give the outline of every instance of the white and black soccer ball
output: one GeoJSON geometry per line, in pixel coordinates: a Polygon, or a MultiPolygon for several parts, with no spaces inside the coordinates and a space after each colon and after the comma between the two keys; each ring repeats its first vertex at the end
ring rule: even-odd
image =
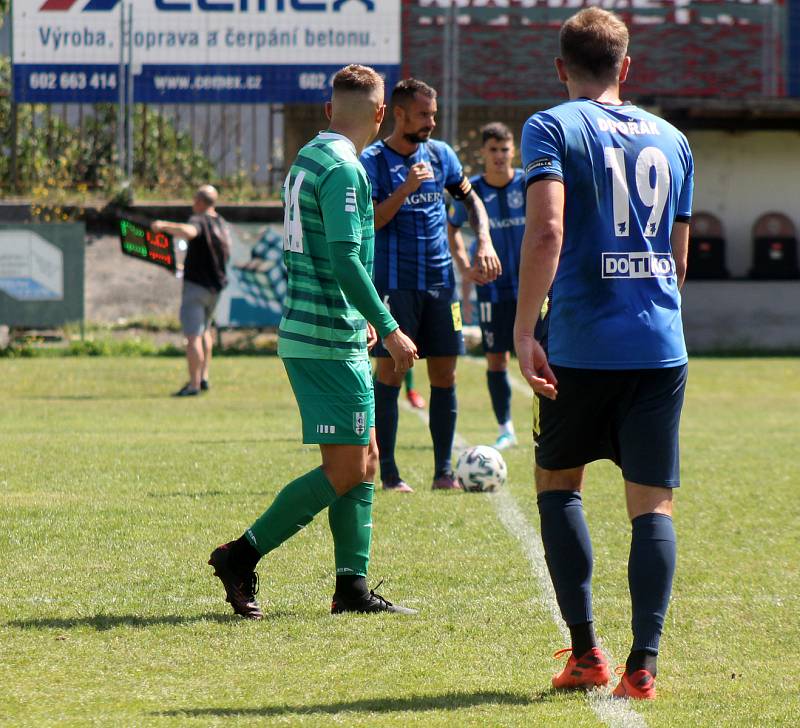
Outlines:
{"type": "Polygon", "coordinates": [[[456,476],[464,491],[471,492],[492,492],[502,487],[506,481],[507,475],[507,466],[501,454],[494,447],[479,445],[467,449],[461,452],[456,463],[456,476]]]}

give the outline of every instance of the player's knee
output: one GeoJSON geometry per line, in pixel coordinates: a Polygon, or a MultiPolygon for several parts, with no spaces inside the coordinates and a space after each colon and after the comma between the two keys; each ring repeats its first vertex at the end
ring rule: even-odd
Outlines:
{"type": "Polygon", "coordinates": [[[337,494],[342,495],[361,483],[366,482],[367,470],[367,464],[365,460],[355,459],[348,463],[340,463],[334,468],[327,469],[326,475],[337,494]]]}
{"type": "Polygon", "coordinates": [[[443,376],[435,378],[431,378],[431,386],[433,387],[442,388],[446,389],[454,387],[456,383],[456,379],[455,372],[450,376],[443,376]]]}
{"type": "Polygon", "coordinates": [[[377,381],[386,386],[401,387],[406,373],[399,373],[394,371],[394,364],[393,359],[379,358],[376,369],[375,377],[377,381]]]}

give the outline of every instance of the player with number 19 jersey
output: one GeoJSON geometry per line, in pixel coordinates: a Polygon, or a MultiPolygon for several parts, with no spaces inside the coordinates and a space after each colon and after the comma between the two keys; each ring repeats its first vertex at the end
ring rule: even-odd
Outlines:
{"type": "Polygon", "coordinates": [[[680,312],[680,298],[670,240],[673,222],[690,220],[693,189],[693,160],[686,137],[669,123],[631,104],[611,105],[581,98],[533,115],[524,126],[521,149],[527,185],[542,179],[569,180],[565,185],[564,234],[560,260],[552,290],[548,350],[549,362],[566,367],[593,369],[655,369],[679,366],[687,362],[680,312]]]}

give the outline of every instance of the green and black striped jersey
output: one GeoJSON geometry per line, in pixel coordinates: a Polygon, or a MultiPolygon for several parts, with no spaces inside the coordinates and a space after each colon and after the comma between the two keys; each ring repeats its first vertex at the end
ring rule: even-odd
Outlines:
{"type": "Polygon", "coordinates": [[[350,360],[367,358],[367,331],[365,318],[346,298],[332,273],[328,247],[339,242],[359,243],[359,259],[368,273],[372,274],[374,243],[374,227],[371,185],[357,155],[353,144],[347,137],[331,132],[322,132],[302,148],[290,169],[284,185],[284,260],[288,273],[288,285],[280,327],[278,352],[281,357],[350,360]]]}

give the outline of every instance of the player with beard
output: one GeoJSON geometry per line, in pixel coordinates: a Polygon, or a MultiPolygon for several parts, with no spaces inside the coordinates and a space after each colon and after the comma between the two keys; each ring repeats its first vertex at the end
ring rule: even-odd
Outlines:
{"type": "MultiPolygon", "coordinates": [[[[437,110],[436,91],[418,79],[406,79],[396,84],[390,99],[395,124],[391,135],[366,149],[361,158],[371,182],[375,209],[376,238],[374,279],[378,292],[405,333],[415,342],[420,358],[426,358],[430,385],[430,428],[434,453],[433,489],[450,490],[460,488],[452,472],[451,455],[457,416],[455,377],[457,356],[463,352],[462,322],[446,228],[445,189],[454,199],[462,201],[478,239],[471,275],[481,284],[495,279],[502,269],[492,244],[485,208],[472,188],[453,149],[444,142],[431,139],[437,110]]],[[[394,456],[398,421],[398,399],[403,375],[396,372],[385,348],[379,343],[372,352],[378,358],[375,383],[376,427],[383,489],[412,493],[412,488],[402,479],[394,456]]]]}

